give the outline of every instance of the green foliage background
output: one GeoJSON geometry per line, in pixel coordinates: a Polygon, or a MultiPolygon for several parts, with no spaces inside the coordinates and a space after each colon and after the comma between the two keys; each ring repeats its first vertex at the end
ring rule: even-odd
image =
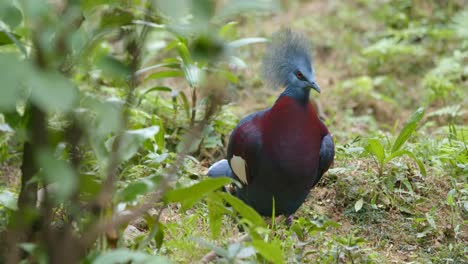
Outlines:
{"type": "Polygon", "coordinates": [[[68,0],[3,0],[0,4],[0,226],[1,262],[81,263],[184,263],[203,262],[217,254],[211,261],[223,263],[462,263],[467,262],[468,164],[468,103],[468,5],[464,0],[437,1],[395,0],[309,1],[239,0],[235,1],[145,0],[106,1],[68,0]],[[317,78],[323,94],[312,99],[333,135],[337,149],[334,166],[314,189],[290,227],[281,219],[264,219],[238,199],[220,191],[231,179],[206,179],[206,167],[224,157],[228,136],[241,117],[272,104],[281,91],[264,86],[260,74],[261,55],[269,36],[283,25],[301,31],[310,38],[317,78]]]}

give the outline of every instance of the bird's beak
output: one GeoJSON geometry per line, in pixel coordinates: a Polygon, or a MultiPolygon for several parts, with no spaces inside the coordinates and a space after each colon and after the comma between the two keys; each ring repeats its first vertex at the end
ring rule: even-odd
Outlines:
{"type": "Polygon", "coordinates": [[[310,87],[317,91],[319,93],[321,93],[321,90],[317,83],[314,81],[310,81],[312,82],[309,82],[310,87]]]}

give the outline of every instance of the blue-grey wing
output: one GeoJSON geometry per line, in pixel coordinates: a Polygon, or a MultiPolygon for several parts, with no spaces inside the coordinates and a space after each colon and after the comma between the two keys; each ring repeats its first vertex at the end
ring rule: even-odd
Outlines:
{"type": "Polygon", "coordinates": [[[321,144],[319,155],[320,155],[319,162],[318,174],[320,178],[330,167],[333,162],[335,153],[334,143],[332,138],[330,134],[327,134],[327,135],[323,137],[321,144]]]}

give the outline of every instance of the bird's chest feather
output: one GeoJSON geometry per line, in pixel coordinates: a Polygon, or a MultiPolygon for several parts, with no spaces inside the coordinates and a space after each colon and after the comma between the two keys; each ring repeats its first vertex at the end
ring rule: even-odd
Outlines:
{"type": "Polygon", "coordinates": [[[263,129],[268,133],[264,133],[262,139],[264,148],[277,168],[294,175],[302,176],[315,173],[318,165],[320,146],[322,138],[322,125],[318,118],[314,109],[311,104],[303,105],[287,97],[283,97],[274,105],[264,120],[263,125],[263,129]]]}

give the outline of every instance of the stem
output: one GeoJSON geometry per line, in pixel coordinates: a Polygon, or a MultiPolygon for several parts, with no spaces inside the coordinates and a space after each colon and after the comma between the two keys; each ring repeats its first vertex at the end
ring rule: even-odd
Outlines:
{"type": "Polygon", "coordinates": [[[195,87],[191,87],[192,89],[192,107],[191,114],[190,127],[193,127],[195,123],[196,113],[197,100],[197,96],[195,87]]]}

